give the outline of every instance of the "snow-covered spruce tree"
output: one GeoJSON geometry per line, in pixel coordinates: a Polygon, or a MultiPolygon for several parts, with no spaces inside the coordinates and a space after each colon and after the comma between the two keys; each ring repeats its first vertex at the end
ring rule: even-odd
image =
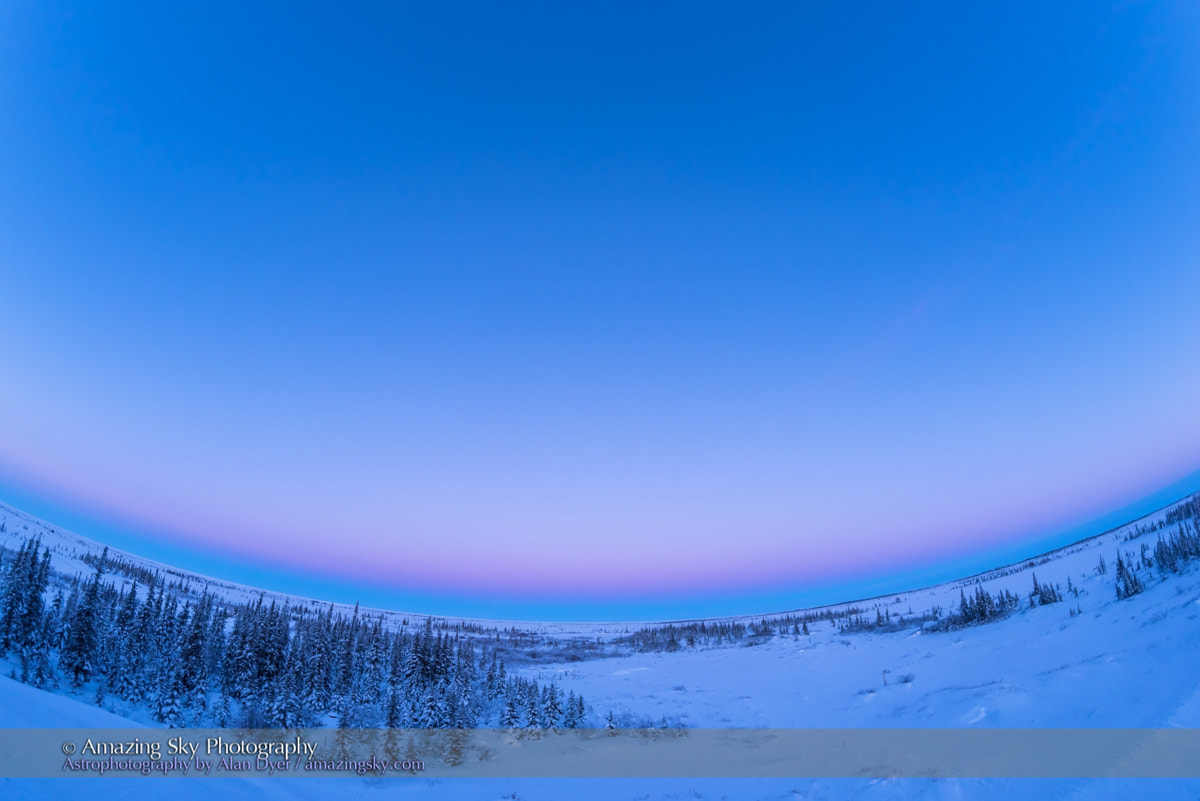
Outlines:
{"type": "Polygon", "coordinates": [[[1063,599],[1061,593],[1056,586],[1049,584],[1039,583],[1035,572],[1033,575],[1033,589],[1030,595],[1030,603],[1031,607],[1035,605],[1042,606],[1059,602],[1063,599]]]}
{"type": "Polygon", "coordinates": [[[47,548],[40,560],[38,556],[39,539],[25,541],[13,560],[8,570],[3,600],[3,609],[0,613],[0,656],[6,655],[13,649],[19,650],[34,637],[34,632],[40,629],[44,612],[44,594],[48,585],[50,556],[47,548]]]}
{"type": "Polygon", "coordinates": [[[962,624],[968,624],[974,621],[974,609],[967,601],[964,590],[960,589],[960,600],[958,617],[962,624]]]}
{"type": "Polygon", "coordinates": [[[49,680],[57,687],[57,680],[50,662],[50,646],[48,638],[51,618],[43,613],[44,607],[44,594],[49,581],[50,565],[49,551],[45,550],[37,568],[37,573],[33,583],[34,594],[29,598],[29,605],[23,627],[23,640],[20,648],[21,680],[42,688],[49,680]]]}
{"type": "MultiPolygon", "coordinates": [[[[274,682],[267,715],[267,726],[273,728],[299,728],[307,726],[309,722],[301,697],[298,684],[300,673],[297,664],[296,669],[284,671],[274,682]]],[[[288,666],[296,664],[289,660],[288,666]]]]}
{"type": "Polygon", "coordinates": [[[38,555],[39,539],[25,541],[9,567],[3,601],[3,610],[0,614],[0,656],[15,650],[20,660],[20,680],[40,686],[52,675],[49,659],[49,644],[44,597],[48,585],[50,572],[50,556],[48,548],[38,555]]]}
{"type": "Polygon", "coordinates": [[[1116,594],[1118,599],[1125,599],[1142,592],[1144,587],[1134,568],[1118,553],[1116,572],[1116,594]]]}
{"type": "Polygon", "coordinates": [[[586,727],[587,719],[586,706],[582,695],[577,695],[575,701],[575,711],[573,717],[578,727],[586,727]]]}
{"type": "Polygon", "coordinates": [[[390,729],[402,728],[406,727],[406,723],[400,694],[394,690],[390,690],[388,693],[384,725],[390,729]]]}
{"type": "MultiPolygon", "coordinates": [[[[51,653],[61,648],[61,641],[56,643],[55,634],[61,624],[60,620],[64,602],[61,592],[57,593],[49,611],[43,617],[42,628],[29,651],[28,667],[29,683],[39,688],[48,687],[55,689],[60,687],[58,673],[51,661],[51,653]]],[[[23,670],[27,662],[23,661],[23,670]]]]}
{"type": "Polygon", "coordinates": [[[533,730],[541,729],[544,725],[543,711],[541,707],[538,691],[535,683],[529,682],[524,685],[524,727],[533,730]]]}
{"type": "Polygon", "coordinates": [[[179,658],[176,664],[172,692],[178,697],[182,712],[171,722],[176,725],[196,725],[208,707],[207,639],[212,601],[206,594],[197,605],[189,620],[180,627],[181,639],[179,650],[179,658]]]}
{"type": "Polygon", "coordinates": [[[49,649],[59,652],[65,646],[70,630],[69,622],[67,618],[66,600],[61,589],[56,592],[50,608],[44,616],[43,621],[44,640],[49,649]]]}
{"type": "Polygon", "coordinates": [[[6,656],[17,641],[17,620],[24,615],[30,577],[30,571],[27,565],[29,558],[28,553],[33,546],[31,541],[25,540],[15,556],[11,559],[4,576],[3,595],[0,604],[0,656],[6,656]]]}
{"type": "Polygon", "coordinates": [[[101,573],[98,568],[86,588],[80,603],[71,619],[70,634],[59,661],[60,668],[67,674],[72,687],[79,688],[90,679],[94,670],[93,662],[98,652],[97,630],[98,626],[98,597],[101,573]]]}
{"type": "Polygon", "coordinates": [[[514,729],[521,727],[521,714],[518,705],[518,700],[514,694],[506,694],[503,710],[500,717],[500,726],[507,729],[514,729]]]}
{"type": "Polygon", "coordinates": [[[154,697],[153,714],[156,720],[172,728],[186,725],[186,716],[185,711],[187,696],[182,679],[183,675],[181,653],[183,644],[174,636],[174,632],[182,632],[189,629],[192,610],[186,604],[180,613],[181,617],[176,625],[164,630],[163,641],[169,644],[170,653],[164,658],[159,667],[156,692],[154,697]]]}
{"type": "Polygon", "coordinates": [[[563,728],[572,729],[580,727],[581,721],[576,708],[576,696],[573,690],[568,692],[563,712],[562,724],[563,728]]]}
{"type": "Polygon", "coordinates": [[[561,722],[563,712],[560,692],[555,684],[551,683],[543,687],[541,703],[543,707],[545,724],[548,729],[557,729],[561,722]]]}
{"type": "Polygon", "coordinates": [[[212,710],[210,716],[211,724],[219,728],[224,728],[230,726],[234,720],[234,714],[231,699],[222,687],[219,692],[217,701],[212,710]]]}
{"type": "Polygon", "coordinates": [[[1165,539],[1160,536],[1153,553],[1153,560],[1161,574],[1181,572],[1186,565],[1200,557],[1200,531],[1191,519],[1180,520],[1175,531],[1165,539]]]}
{"type": "Polygon", "coordinates": [[[204,661],[207,674],[210,679],[210,689],[220,684],[219,678],[223,672],[223,666],[222,662],[225,650],[225,631],[228,612],[213,599],[211,603],[211,610],[209,614],[209,629],[205,637],[205,648],[204,661]]]}
{"type": "Polygon", "coordinates": [[[124,697],[127,689],[127,684],[131,679],[130,672],[129,656],[126,646],[127,640],[135,624],[137,613],[137,585],[135,581],[132,586],[120,596],[119,608],[112,629],[105,638],[106,663],[108,667],[106,679],[108,692],[124,697]]]}
{"type": "Polygon", "coordinates": [[[157,576],[152,576],[148,585],[146,601],[138,609],[133,626],[125,634],[122,663],[124,672],[121,682],[121,696],[132,703],[141,702],[152,693],[154,672],[153,637],[158,625],[158,616],[161,610],[160,589],[157,576]]]}
{"type": "Polygon", "coordinates": [[[960,589],[960,601],[957,612],[950,615],[940,624],[940,628],[950,628],[987,622],[1005,616],[1019,605],[1019,597],[1007,590],[1003,590],[994,596],[986,591],[980,586],[976,586],[975,593],[969,598],[960,589]]]}
{"type": "Polygon", "coordinates": [[[161,605],[152,639],[154,649],[147,666],[151,690],[150,707],[156,720],[175,726],[180,708],[183,701],[181,688],[177,681],[177,666],[180,654],[180,635],[192,611],[185,605],[181,607],[175,594],[160,594],[157,599],[161,605]]]}

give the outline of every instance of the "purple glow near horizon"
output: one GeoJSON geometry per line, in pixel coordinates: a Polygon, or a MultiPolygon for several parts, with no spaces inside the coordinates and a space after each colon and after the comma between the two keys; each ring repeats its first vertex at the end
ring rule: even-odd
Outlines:
{"type": "Polygon", "coordinates": [[[432,593],[582,602],[742,593],[852,582],[976,558],[1094,519],[1191,475],[1199,468],[1200,234],[1200,60],[1185,32],[1197,19],[1190,10],[1078,8],[853,12],[776,6],[729,14],[639,9],[638,24],[567,10],[476,10],[470,22],[435,10],[359,9],[333,19],[289,9],[289,32],[273,38],[278,16],[258,8],[231,26],[221,13],[10,10],[0,101],[15,123],[0,150],[0,481],[142,532],[263,566],[432,593]]]}
{"type": "MultiPolygon", "coordinates": [[[[1179,477],[1191,455],[1183,448],[1149,455],[1128,472],[1129,458],[1116,458],[1077,472],[1076,485],[1049,482],[1044,472],[1024,474],[1020,481],[986,482],[989,492],[972,494],[969,487],[952,484],[939,495],[937,486],[897,476],[867,484],[877,489],[820,498],[807,495],[802,523],[790,525],[785,514],[744,513],[710,503],[710,508],[727,516],[688,517],[681,509],[626,511],[627,520],[585,513],[586,523],[544,512],[536,517],[541,527],[483,510],[484,522],[452,509],[407,526],[368,504],[346,509],[318,492],[295,498],[263,497],[256,502],[234,482],[176,485],[179,473],[170,469],[160,477],[141,473],[136,491],[116,481],[95,481],[106,472],[92,467],[77,449],[64,461],[81,467],[82,477],[32,461],[4,471],[136,529],[168,532],[181,543],[311,574],[361,580],[418,591],[463,592],[501,598],[573,598],[594,600],[703,591],[724,596],[766,587],[800,588],[893,573],[996,548],[1033,533],[1076,525],[1145,495],[1179,477]],[[1132,471],[1141,483],[1122,482],[1132,471]],[[422,533],[405,537],[405,528],[422,533]]],[[[261,481],[244,484],[260,490],[261,481]]]]}

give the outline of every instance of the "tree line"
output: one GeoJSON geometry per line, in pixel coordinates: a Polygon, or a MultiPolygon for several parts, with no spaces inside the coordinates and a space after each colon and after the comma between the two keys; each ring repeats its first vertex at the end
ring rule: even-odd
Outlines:
{"type": "Polygon", "coordinates": [[[0,602],[0,657],[11,661],[10,677],[47,690],[67,685],[74,694],[90,693],[98,706],[120,699],[130,708],[142,708],[164,726],[310,727],[332,724],[342,728],[574,728],[588,725],[590,711],[581,694],[509,674],[496,648],[460,633],[436,629],[431,619],[414,629],[389,630],[380,618],[335,612],[332,604],[322,611],[272,602],[229,603],[206,591],[198,598],[181,598],[175,585],[156,574],[139,572],[135,581],[118,587],[106,581],[107,551],[92,562],[96,572],[88,579],[73,578],[51,594],[51,555],[38,539],[27,539],[15,554],[0,552],[3,592],[0,602]]]}

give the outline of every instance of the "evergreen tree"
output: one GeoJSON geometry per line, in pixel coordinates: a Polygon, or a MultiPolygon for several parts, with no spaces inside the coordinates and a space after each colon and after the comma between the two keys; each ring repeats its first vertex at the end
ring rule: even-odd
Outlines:
{"type": "Polygon", "coordinates": [[[49,582],[50,556],[48,547],[44,550],[40,559],[38,555],[39,539],[24,542],[8,571],[2,611],[0,615],[0,657],[15,649],[20,656],[22,681],[27,681],[39,671],[40,661],[47,649],[44,633],[45,612],[44,597],[49,582]]]}
{"type": "Polygon", "coordinates": [[[137,612],[137,584],[135,582],[122,596],[120,605],[111,634],[106,639],[107,663],[109,667],[108,680],[109,690],[123,697],[127,690],[128,684],[132,679],[129,661],[129,654],[126,645],[135,624],[137,612]]]}
{"type": "Polygon", "coordinates": [[[1039,583],[1034,573],[1033,575],[1033,590],[1030,595],[1030,605],[1046,605],[1059,602],[1063,599],[1057,586],[1039,583]]]}
{"type": "Polygon", "coordinates": [[[18,626],[25,613],[32,582],[32,571],[28,565],[31,549],[36,555],[36,543],[25,540],[18,551],[9,569],[6,577],[2,611],[0,611],[0,656],[6,656],[15,645],[19,646],[18,626]]]}
{"type": "Polygon", "coordinates": [[[1118,599],[1128,598],[1143,591],[1144,587],[1134,568],[1118,554],[1116,573],[1116,594],[1118,599]]]}
{"type": "Polygon", "coordinates": [[[543,687],[541,703],[543,711],[543,719],[545,727],[549,729],[558,729],[562,714],[562,707],[558,688],[552,683],[543,687]]]}
{"type": "Polygon", "coordinates": [[[405,723],[400,696],[395,690],[391,690],[388,694],[385,722],[386,727],[390,729],[403,728],[405,723]]]}
{"type": "MultiPolygon", "coordinates": [[[[186,625],[181,627],[182,639],[179,649],[179,658],[175,666],[173,693],[177,696],[183,709],[188,710],[185,717],[189,723],[196,720],[206,711],[208,694],[206,648],[206,639],[208,631],[208,620],[209,600],[205,596],[186,625]]],[[[185,723],[185,718],[172,721],[177,724],[185,723]]]]}
{"type": "Polygon", "coordinates": [[[531,685],[526,690],[524,702],[524,707],[525,727],[531,729],[539,729],[543,727],[544,722],[536,685],[531,685]]]}
{"type": "Polygon", "coordinates": [[[44,549],[40,560],[36,558],[36,545],[33,550],[34,560],[31,564],[32,579],[28,586],[29,595],[26,601],[24,615],[17,628],[20,645],[21,679],[40,687],[45,681],[53,672],[49,662],[49,645],[45,636],[44,594],[49,584],[50,566],[49,548],[44,549]]]}
{"type": "Polygon", "coordinates": [[[71,620],[71,628],[69,637],[60,658],[60,666],[68,675],[72,687],[79,688],[91,678],[94,670],[94,662],[97,652],[97,608],[101,573],[99,568],[87,586],[85,593],[71,620]]]}
{"type": "Polygon", "coordinates": [[[578,728],[581,724],[581,722],[576,705],[576,696],[573,690],[568,692],[563,714],[562,724],[564,728],[571,729],[578,728]]]}
{"type": "Polygon", "coordinates": [[[519,727],[521,722],[520,712],[513,693],[509,693],[505,695],[505,704],[501,715],[500,722],[501,727],[508,729],[514,729],[519,727]]]}

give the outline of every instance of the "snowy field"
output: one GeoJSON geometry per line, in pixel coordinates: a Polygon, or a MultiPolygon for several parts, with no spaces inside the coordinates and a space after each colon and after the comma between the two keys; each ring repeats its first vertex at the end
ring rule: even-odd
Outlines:
{"type": "Polygon", "coordinates": [[[691,728],[884,727],[1200,727],[1200,574],[1193,572],[1152,585],[1141,595],[1117,602],[1110,577],[1078,578],[1082,595],[1049,606],[1020,610],[998,621],[945,632],[905,629],[889,633],[839,633],[836,624],[814,624],[809,635],[778,634],[758,644],[665,653],[638,654],[570,664],[540,666],[529,673],[540,680],[551,679],[585,694],[596,708],[645,718],[648,725],[661,719],[691,728]]]}
{"type": "MultiPolygon", "coordinates": [[[[608,714],[621,726],[677,726],[695,728],[1200,728],[1200,563],[1193,562],[1179,573],[1141,569],[1144,592],[1118,600],[1114,572],[1119,553],[1137,556],[1171,529],[1157,530],[1163,511],[1129,525],[1025,563],[952,583],[808,612],[808,633],[797,633],[792,625],[776,625],[771,633],[722,643],[682,644],[675,650],[644,649],[614,641],[626,625],[525,625],[546,637],[600,637],[611,644],[602,657],[564,660],[529,657],[514,670],[540,682],[552,681],[587,697],[596,726],[608,714]],[[939,626],[930,611],[939,608],[941,621],[977,592],[1017,594],[1022,603],[997,619],[973,625],[939,626]],[[1062,601],[1034,607],[1027,600],[1036,579],[1060,589],[1062,601]],[[887,625],[852,627],[850,620],[887,620],[887,625]]],[[[429,779],[418,776],[380,779],[0,779],[0,797],[18,799],[65,797],[126,798],[166,795],[181,801],[197,798],[320,798],[575,799],[913,799],[1004,798],[1118,799],[1135,798],[1200,799],[1200,780],[1166,779],[429,779]]],[[[96,707],[81,696],[41,691],[3,677],[0,681],[0,728],[113,728],[143,725],[96,707]]],[[[3,507],[6,547],[13,549],[36,529],[54,554],[56,571],[88,575],[92,570],[78,557],[102,547],[3,507]]],[[[257,597],[257,590],[215,583],[232,596],[257,597]]]]}

